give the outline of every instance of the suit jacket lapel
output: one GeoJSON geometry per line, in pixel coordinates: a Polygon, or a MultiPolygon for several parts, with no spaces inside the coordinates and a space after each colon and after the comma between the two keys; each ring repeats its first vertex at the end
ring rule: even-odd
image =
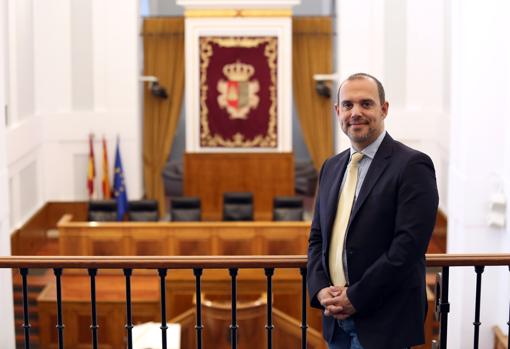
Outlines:
{"type": "Polygon", "coordinates": [[[327,201],[327,208],[326,217],[328,217],[327,232],[330,237],[338,205],[339,193],[340,187],[344,173],[346,169],[350,156],[350,151],[349,149],[341,153],[339,158],[333,169],[334,174],[333,174],[327,201]]]}
{"type": "Polygon", "coordinates": [[[364,180],[358,197],[355,202],[354,206],[352,210],[349,223],[353,220],[363,203],[367,199],[368,195],[384,171],[389,163],[390,158],[392,153],[392,146],[394,141],[388,133],[384,138],[370,166],[366,176],[364,180]]]}

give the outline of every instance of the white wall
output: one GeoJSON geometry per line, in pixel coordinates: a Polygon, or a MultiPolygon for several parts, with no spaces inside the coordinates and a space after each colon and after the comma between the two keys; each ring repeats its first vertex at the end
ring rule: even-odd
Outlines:
{"type": "Polygon", "coordinates": [[[142,194],[141,123],[139,89],[139,5],[137,0],[77,0],[72,2],[53,0],[9,0],[9,91],[10,123],[6,130],[7,158],[9,177],[9,190],[12,195],[11,227],[22,222],[47,200],[83,200],[87,198],[86,185],[86,172],[88,149],[88,133],[95,133],[96,180],[99,189],[101,176],[101,137],[105,136],[109,145],[110,176],[112,171],[116,135],[120,136],[123,161],[129,198],[139,198],[142,194]]]}
{"type": "MultiPolygon", "coordinates": [[[[393,137],[413,147],[429,154],[434,161],[439,188],[441,209],[447,212],[448,194],[447,188],[449,145],[449,112],[448,108],[449,54],[447,39],[449,34],[448,17],[448,1],[436,0],[421,2],[405,0],[386,1],[380,0],[364,0],[360,1],[340,0],[337,3],[337,41],[338,53],[336,62],[341,81],[351,74],[359,72],[367,72],[379,78],[385,87],[390,110],[386,123],[386,128],[393,137]]],[[[349,146],[348,140],[337,127],[337,150],[339,151],[349,146]]]]}
{"type": "MultiPolygon", "coordinates": [[[[487,223],[491,196],[498,191],[507,195],[510,182],[510,110],[507,106],[510,95],[510,44],[506,36],[510,29],[510,4],[506,1],[494,1],[483,3],[473,0],[454,0],[452,7],[452,83],[451,118],[452,122],[449,191],[448,253],[507,253],[510,249],[510,230],[508,225],[504,228],[489,227],[487,223]]],[[[449,346],[455,348],[472,347],[473,336],[475,275],[473,268],[457,269],[452,270],[451,283],[451,313],[449,327],[449,346]]],[[[492,326],[497,325],[506,333],[509,307],[510,280],[508,268],[488,268],[483,274],[480,348],[492,347],[492,326]]]]}
{"type": "MultiPolygon", "coordinates": [[[[9,214],[9,205],[8,178],[5,139],[5,122],[6,118],[5,111],[5,106],[7,102],[7,92],[6,88],[7,80],[7,44],[6,39],[7,17],[7,9],[5,1],[0,1],[0,255],[10,255],[9,214]]],[[[0,326],[0,337],[2,340],[2,346],[8,348],[15,348],[15,342],[13,314],[11,269],[0,269],[0,322],[6,326],[0,326]]]]}

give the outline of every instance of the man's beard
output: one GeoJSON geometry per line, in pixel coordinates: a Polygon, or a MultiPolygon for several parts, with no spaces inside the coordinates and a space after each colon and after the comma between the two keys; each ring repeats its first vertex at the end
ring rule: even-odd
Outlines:
{"type": "Polygon", "coordinates": [[[370,137],[374,132],[375,131],[371,128],[369,128],[366,132],[362,134],[350,132],[348,130],[347,134],[348,138],[352,141],[356,143],[361,143],[369,139],[370,139],[370,137]]]}

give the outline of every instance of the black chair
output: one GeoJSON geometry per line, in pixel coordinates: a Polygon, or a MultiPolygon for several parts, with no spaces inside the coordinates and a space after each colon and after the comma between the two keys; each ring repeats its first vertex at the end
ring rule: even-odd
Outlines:
{"type": "Polygon", "coordinates": [[[159,206],[157,200],[135,200],[128,202],[128,219],[131,221],[159,221],[159,206]]]}
{"type": "Polygon", "coordinates": [[[223,202],[223,221],[253,221],[253,197],[252,193],[248,192],[228,192],[224,193],[223,202]]]}
{"type": "Polygon", "coordinates": [[[117,221],[117,205],[115,200],[90,200],[88,206],[88,221],[106,222],[107,221],[117,221]]]}
{"type": "Polygon", "coordinates": [[[273,221],[302,221],[304,212],[303,203],[303,199],[299,197],[289,196],[275,196],[273,202],[273,221]]]}
{"type": "Polygon", "coordinates": [[[172,221],[201,221],[201,202],[199,197],[176,197],[171,199],[170,217],[172,221]]]}

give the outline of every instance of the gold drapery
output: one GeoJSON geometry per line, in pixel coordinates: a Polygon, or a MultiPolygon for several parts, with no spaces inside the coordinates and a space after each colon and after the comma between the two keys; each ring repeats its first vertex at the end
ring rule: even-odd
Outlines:
{"type": "MultiPolygon", "coordinates": [[[[293,17],[293,88],[298,115],[303,133],[304,140],[316,169],[320,169],[323,161],[333,154],[332,100],[318,95],[315,90],[314,74],[327,74],[332,73],[332,41],[333,37],[331,17],[293,17]]],[[[332,86],[332,99],[335,93],[334,86],[332,86]]]]}
{"type": "Polygon", "coordinates": [[[168,159],[179,117],[183,97],[184,83],[184,18],[148,18],[144,20],[143,27],[144,61],[144,75],[156,76],[159,80],[159,84],[167,90],[168,98],[164,99],[153,96],[147,86],[144,86],[143,150],[144,184],[146,198],[159,200],[160,214],[166,213],[164,190],[162,178],[162,171],[168,159]]]}

